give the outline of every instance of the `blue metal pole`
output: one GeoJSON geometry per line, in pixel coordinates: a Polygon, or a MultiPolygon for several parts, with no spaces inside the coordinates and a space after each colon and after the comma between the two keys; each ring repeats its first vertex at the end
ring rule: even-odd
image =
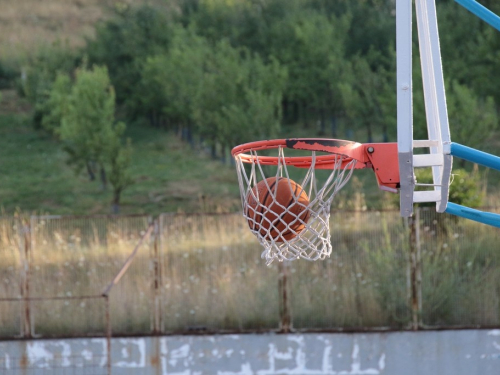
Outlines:
{"type": "Polygon", "coordinates": [[[463,217],[467,219],[475,221],[492,226],[500,228],[500,215],[498,214],[486,212],[481,211],[449,202],[444,212],[457,216],[463,217]]]}
{"type": "Polygon", "coordinates": [[[500,171],[500,157],[484,152],[456,143],[452,142],[450,154],[459,158],[494,169],[500,171]]]}
{"type": "MultiPolygon", "coordinates": [[[[465,160],[493,169],[500,171],[500,157],[490,154],[456,143],[452,142],[450,146],[450,154],[465,160]]],[[[500,214],[485,212],[459,205],[454,203],[448,202],[444,212],[457,216],[463,217],[467,219],[475,221],[492,226],[500,228],[500,214]]]]}
{"type": "Polygon", "coordinates": [[[474,0],[454,0],[459,4],[468,10],[472,13],[486,22],[495,28],[500,31],[500,17],[485,7],[474,0]]]}

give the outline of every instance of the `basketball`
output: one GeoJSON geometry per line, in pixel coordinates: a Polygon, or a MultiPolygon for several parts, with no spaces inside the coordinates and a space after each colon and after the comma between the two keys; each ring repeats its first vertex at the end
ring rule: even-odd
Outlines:
{"type": "Polygon", "coordinates": [[[273,240],[277,242],[282,242],[285,240],[290,240],[297,236],[304,228],[310,216],[309,206],[309,198],[307,194],[301,186],[291,179],[271,177],[261,181],[248,193],[247,197],[245,211],[249,226],[252,230],[257,232],[267,240],[273,240]]]}

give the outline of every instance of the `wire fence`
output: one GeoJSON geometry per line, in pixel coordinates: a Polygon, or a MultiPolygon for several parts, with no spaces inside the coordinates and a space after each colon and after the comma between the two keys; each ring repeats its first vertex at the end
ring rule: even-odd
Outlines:
{"type": "Polygon", "coordinates": [[[329,259],[317,262],[297,261],[273,264],[268,268],[260,256],[262,249],[240,214],[163,214],[156,218],[148,216],[116,216],[82,217],[41,216],[0,218],[0,338],[11,338],[165,334],[174,333],[315,330],[387,330],[500,326],[500,269],[499,232],[494,228],[420,208],[411,219],[402,219],[397,211],[351,212],[334,212],[331,216],[333,253],[329,259]]]}

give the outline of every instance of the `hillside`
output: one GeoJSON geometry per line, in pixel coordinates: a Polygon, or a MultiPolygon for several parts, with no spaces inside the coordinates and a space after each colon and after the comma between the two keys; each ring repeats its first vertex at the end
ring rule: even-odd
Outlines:
{"type": "Polygon", "coordinates": [[[85,39],[94,35],[96,23],[110,16],[114,10],[129,6],[133,4],[153,3],[157,5],[167,3],[160,0],[141,0],[137,1],[127,0],[46,0],[42,1],[36,0],[2,0],[0,4],[0,61],[9,64],[15,64],[30,57],[40,48],[56,41],[60,41],[72,47],[78,47],[84,45],[85,39]]]}
{"type": "MultiPolygon", "coordinates": [[[[83,172],[78,175],[66,164],[67,157],[60,144],[46,133],[36,130],[33,119],[38,123],[56,113],[47,100],[47,91],[54,83],[58,72],[74,77],[75,69],[89,62],[94,66],[106,66],[114,89],[119,119],[127,124],[127,137],[131,137],[133,148],[132,176],[136,182],[122,194],[122,213],[155,213],[169,211],[228,211],[240,208],[235,168],[213,159],[206,151],[183,143],[176,134],[154,127],[194,123],[193,136],[217,145],[218,158],[232,145],[256,139],[317,136],[367,141],[396,141],[395,60],[393,2],[388,0],[375,7],[369,2],[318,2],[314,0],[268,0],[256,8],[251,0],[172,1],[158,0],[2,0],[0,7],[0,89],[4,89],[0,109],[0,208],[9,214],[16,210],[60,214],[101,214],[110,212],[111,191],[103,191],[98,182],[91,182],[83,172]],[[20,90],[36,111],[15,93],[20,90]],[[107,19],[97,31],[94,24],[107,19]],[[50,46],[55,40],[64,43],[50,46]]],[[[446,93],[453,141],[495,153],[498,147],[500,93],[495,78],[498,73],[497,40],[478,23],[470,23],[470,14],[457,12],[454,3],[443,2],[439,4],[440,27],[451,32],[442,34],[443,64],[448,84],[446,93]],[[459,22],[470,25],[466,35],[454,26],[459,22]],[[472,75],[463,66],[477,66],[472,75]]],[[[351,182],[334,203],[341,208],[387,208],[397,206],[398,196],[378,191],[372,171],[357,171],[351,182]]],[[[425,111],[421,87],[416,83],[414,109],[415,138],[425,137],[425,111]]],[[[489,193],[482,204],[497,205],[499,173],[479,175],[489,193]]],[[[415,83],[420,82],[418,64],[414,64],[415,83]]],[[[457,161],[454,165],[470,171],[473,167],[457,161]]]]}
{"type": "MultiPolygon", "coordinates": [[[[90,182],[84,173],[76,175],[71,167],[66,164],[67,157],[60,144],[45,133],[33,131],[29,110],[29,106],[21,101],[13,91],[3,91],[3,98],[0,108],[0,171],[2,177],[0,187],[0,205],[4,213],[12,213],[17,209],[30,212],[57,214],[110,214],[111,191],[102,191],[99,182],[90,182]]],[[[144,213],[155,214],[162,212],[182,211],[191,212],[230,210],[238,209],[240,205],[236,172],[233,166],[225,165],[202,152],[182,143],[174,134],[148,127],[129,126],[126,135],[132,139],[134,150],[131,169],[136,183],[123,192],[121,213],[144,213]]]]}

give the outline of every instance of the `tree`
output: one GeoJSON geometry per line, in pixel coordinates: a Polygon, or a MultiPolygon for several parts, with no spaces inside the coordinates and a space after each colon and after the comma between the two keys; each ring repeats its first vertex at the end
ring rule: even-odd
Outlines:
{"type": "Polygon", "coordinates": [[[237,144],[260,138],[274,137],[280,128],[282,94],[286,80],[286,70],[274,59],[268,65],[257,55],[252,53],[246,49],[238,49],[231,47],[227,41],[222,41],[216,44],[205,62],[204,74],[198,103],[194,113],[194,117],[198,133],[214,148],[218,143],[224,148],[231,147],[237,144]]]}
{"type": "MultiPolygon", "coordinates": [[[[462,8],[452,1],[448,1],[439,4],[438,13],[440,29],[440,41],[443,63],[443,68],[446,76],[458,81],[462,85],[466,85],[472,89],[480,96],[492,96],[496,103],[500,103],[500,92],[498,82],[500,78],[500,41],[498,31],[470,12],[462,8]]],[[[494,11],[500,11],[500,4],[496,1],[489,1],[482,0],[481,3],[494,11]]]]}
{"type": "Polygon", "coordinates": [[[299,12],[291,13],[271,26],[268,37],[270,46],[269,55],[274,56],[288,71],[288,78],[284,94],[285,98],[285,115],[289,122],[320,120],[321,129],[324,133],[326,118],[331,116],[338,115],[339,111],[340,96],[338,84],[342,79],[342,74],[345,68],[344,55],[345,36],[350,22],[349,18],[330,18],[311,9],[305,9],[299,12]]]}
{"type": "Polygon", "coordinates": [[[149,5],[144,5],[136,7],[125,7],[116,11],[115,16],[98,25],[95,38],[88,41],[86,49],[90,63],[108,66],[111,81],[116,89],[118,104],[125,105],[129,115],[133,117],[141,115],[140,96],[143,92],[138,86],[141,79],[142,64],[148,56],[153,56],[167,50],[170,42],[170,20],[166,12],[162,10],[149,5]]]}
{"type": "Polygon", "coordinates": [[[70,156],[69,162],[75,167],[78,173],[85,165],[92,179],[97,169],[99,170],[103,189],[105,189],[107,184],[105,165],[106,148],[113,133],[114,112],[115,98],[114,91],[110,85],[107,69],[95,66],[92,71],[82,67],[76,71],[76,79],[68,99],[67,108],[61,119],[61,125],[58,131],[61,139],[65,144],[65,148],[70,156]]]}
{"type": "Polygon", "coordinates": [[[55,41],[52,45],[41,48],[23,73],[21,80],[21,93],[34,106],[33,117],[33,122],[36,129],[42,128],[43,119],[51,109],[47,105],[52,86],[58,74],[67,74],[74,70],[78,63],[79,58],[77,54],[66,45],[55,41]]]}
{"type": "MultiPolygon", "coordinates": [[[[351,59],[351,65],[344,73],[344,79],[340,85],[345,116],[352,130],[365,128],[367,142],[373,142],[376,135],[382,134],[385,142],[396,132],[389,129],[396,129],[396,106],[395,79],[394,72],[384,68],[384,64],[376,61],[383,56],[380,52],[373,51],[367,57],[355,56],[351,59]]],[[[387,49],[387,56],[394,56],[394,51],[387,49]]]]}
{"type": "Polygon", "coordinates": [[[477,96],[471,89],[464,85],[460,84],[454,80],[448,84],[449,89],[447,92],[447,103],[452,140],[463,144],[473,148],[483,148],[491,137],[493,133],[498,127],[498,117],[494,101],[492,97],[488,97],[483,99],[477,96]]]}
{"type": "Polygon", "coordinates": [[[76,79],[71,89],[65,110],[62,114],[60,127],[58,133],[65,144],[65,148],[70,156],[69,161],[78,173],[85,165],[91,177],[95,174],[97,168],[99,172],[103,189],[107,187],[107,176],[106,169],[111,167],[110,180],[114,190],[113,203],[117,208],[120,200],[120,193],[133,182],[127,171],[130,161],[130,142],[123,148],[121,138],[125,130],[125,123],[115,123],[114,117],[115,105],[115,94],[105,67],[94,66],[92,70],[81,68],[76,71],[76,79]]]}
{"type": "Polygon", "coordinates": [[[59,73],[53,83],[47,99],[45,103],[43,103],[43,110],[45,114],[42,120],[42,127],[50,133],[57,136],[62,120],[67,111],[68,105],[68,99],[71,92],[71,80],[68,74],[59,73]]]}
{"type": "MultiPolygon", "coordinates": [[[[484,182],[483,177],[477,169],[470,172],[462,168],[453,170],[449,188],[449,201],[463,206],[475,208],[481,207],[484,196],[483,190],[484,182]]],[[[418,168],[416,171],[416,177],[418,182],[424,184],[433,184],[432,171],[430,168],[418,168]]],[[[425,203],[420,206],[432,206],[435,204],[425,203]]],[[[416,190],[426,190],[426,188],[419,188],[416,190]]]]}
{"type": "MultiPolygon", "coordinates": [[[[134,183],[134,181],[130,173],[130,169],[129,168],[131,160],[132,148],[130,138],[124,146],[122,145],[119,137],[115,137],[109,146],[109,161],[110,167],[109,180],[113,188],[113,198],[112,203],[113,213],[119,213],[120,201],[123,190],[134,183]]],[[[117,130],[117,134],[121,134],[125,129],[125,125],[121,123],[122,126],[117,130]]]]}
{"type": "Polygon", "coordinates": [[[194,29],[177,27],[173,33],[172,44],[168,52],[147,59],[143,69],[142,80],[143,87],[148,89],[143,91],[156,94],[156,100],[146,93],[142,98],[143,108],[149,108],[156,103],[156,108],[151,108],[151,112],[159,109],[169,122],[186,129],[189,134],[192,129],[193,117],[200,91],[203,84],[204,65],[208,55],[210,48],[206,39],[195,34],[194,29]]]}

